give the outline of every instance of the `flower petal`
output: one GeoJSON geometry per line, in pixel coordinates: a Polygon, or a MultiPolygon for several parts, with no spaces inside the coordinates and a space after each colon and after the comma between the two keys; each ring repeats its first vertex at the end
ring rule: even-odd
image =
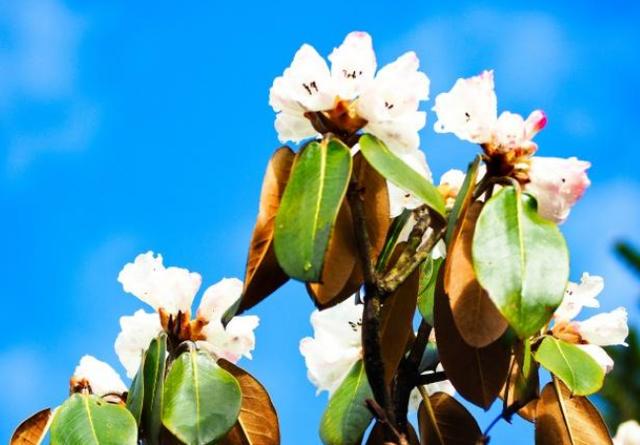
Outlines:
{"type": "Polygon", "coordinates": [[[306,117],[288,113],[289,112],[281,112],[276,115],[275,126],[278,136],[279,142],[284,143],[291,141],[294,143],[298,143],[305,139],[317,136],[318,132],[313,127],[310,121],[306,117]]]}
{"type": "Polygon", "coordinates": [[[197,342],[199,346],[204,348],[217,357],[225,359],[235,364],[242,356],[252,359],[251,353],[255,346],[255,336],[254,331],[259,324],[259,318],[256,316],[235,316],[228,324],[225,328],[219,319],[214,319],[204,326],[203,331],[207,340],[197,342]]]}
{"type": "Polygon", "coordinates": [[[621,345],[626,345],[625,340],[629,333],[627,312],[625,308],[620,307],[610,312],[598,314],[583,321],[575,322],[579,333],[582,338],[589,343],[600,346],[621,345]]]}
{"type": "Polygon", "coordinates": [[[329,109],[333,107],[336,95],[329,69],[325,61],[312,46],[304,43],[296,53],[290,67],[285,70],[282,76],[276,78],[271,88],[269,102],[275,111],[284,111],[301,114],[305,111],[319,111],[329,109]]]}
{"type": "Polygon", "coordinates": [[[84,355],[81,359],[73,374],[74,378],[80,380],[86,380],[91,387],[92,393],[100,397],[109,394],[124,394],[128,389],[118,374],[110,365],[105,362],[101,361],[90,355],[84,355]]]}
{"type": "Polygon", "coordinates": [[[530,182],[526,185],[525,190],[530,193],[536,198],[538,205],[538,211],[540,215],[557,223],[562,223],[568,217],[571,208],[582,196],[591,183],[585,171],[591,166],[589,162],[579,160],[574,157],[566,159],[551,157],[543,157],[533,156],[531,160],[531,167],[529,173],[530,182]]]}
{"type": "Polygon", "coordinates": [[[308,378],[318,389],[318,393],[326,390],[331,394],[336,390],[355,362],[362,357],[361,336],[361,323],[363,306],[355,303],[355,298],[349,298],[343,302],[331,308],[320,311],[314,311],[311,316],[311,322],[314,332],[314,337],[308,337],[301,340],[300,345],[300,352],[304,356],[308,371],[308,378]]]}
{"type": "Polygon", "coordinates": [[[199,318],[206,320],[220,320],[224,314],[242,294],[243,282],[236,278],[224,278],[208,288],[203,295],[197,314],[199,318]]]}
{"type": "Polygon", "coordinates": [[[527,142],[526,135],[525,121],[521,115],[506,111],[501,113],[496,123],[495,131],[494,135],[495,139],[495,143],[501,147],[502,151],[512,150],[522,146],[527,142]]]}
{"type": "MultiPolygon", "coordinates": [[[[390,216],[393,218],[401,214],[405,209],[412,210],[417,208],[424,204],[420,199],[416,197],[411,193],[400,188],[390,182],[387,182],[390,205],[390,216]]],[[[430,181],[432,181],[432,173],[427,163],[425,153],[419,150],[413,150],[412,152],[398,154],[399,156],[407,165],[430,181]]]]}
{"type": "Polygon", "coordinates": [[[155,309],[163,308],[174,315],[179,311],[186,313],[190,311],[193,300],[201,284],[201,276],[185,269],[174,267],[165,268],[160,254],[154,257],[154,253],[150,251],[136,257],[133,263],[126,264],[119,274],[118,281],[122,284],[125,291],[134,295],[155,309]]]}
{"type": "Polygon", "coordinates": [[[397,154],[405,153],[417,150],[420,144],[419,132],[426,124],[426,112],[415,111],[417,112],[405,113],[392,120],[372,121],[368,122],[363,129],[364,132],[372,134],[384,141],[387,146],[397,154]]]}
{"type": "Polygon", "coordinates": [[[331,75],[336,87],[338,96],[343,99],[351,100],[358,96],[365,87],[367,87],[374,77],[376,68],[376,59],[370,35],[364,32],[351,32],[346,37],[342,44],[333,50],[329,57],[331,64],[331,75]]]}
{"type": "Polygon", "coordinates": [[[614,445],[640,445],[640,424],[635,420],[629,420],[624,422],[619,425],[615,436],[613,437],[613,441],[614,445]]]}
{"type": "Polygon", "coordinates": [[[120,318],[120,322],[121,330],[116,339],[115,344],[115,350],[120,360],[126,370],[128,378],[133,378],[138,370],[143,352],[146,350],[153,339],[162,332],[162,327],[160,323],[160,319],[157,313],[147,313],[142,310],[138,310],[131,316],[124,316],[120,318]]]}
{"type": "Polygon", "coordinates": [[[597,308],[600,304],[596,297],[601,293],[604,288],[604,281],[602,277],[598,276],[592,276],[585,272],[582,276],[580,284],[569,282],[561,304],[556,310],[554,314],[554,318],[559,321],[569,321],[576,317],[584,307],[597,308]]]}
{"type": "Polygon", "coordinates": [[[486,143],[491,141],[497,118],[497,100],[494,89],[493,71],[485,71],[480,75],[465,79],[458,79],[451,90],[436,97],[433,109],[437,115],[438,119],[434,126],[435,131],[439,133],[453,133],[460,139],[476,143],[486,143]]]}
{"type": "Polygon", "coordinates": [[[596,345],[592,344],[579,344],[575,346],[577,346],[585,352],[587,353],[601,366],[605,373],[609,373],[613,369],[614,365],[614,361],[601,346],[596,345]]]}

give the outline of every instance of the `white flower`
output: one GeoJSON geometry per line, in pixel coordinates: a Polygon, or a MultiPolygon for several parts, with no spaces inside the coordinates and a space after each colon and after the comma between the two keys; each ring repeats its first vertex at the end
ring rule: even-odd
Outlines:
{"type": "MultiPolygon", "coordinates": [[[[422,200],[415,196],[411,193],[402,189],[388,181],[387,184],[390,203],[390,216],[393,218],[401,214],[406,209],[413,210],[424,204],[422,200]]],[[[399,157],[410,167],[430,182],[432,181],[432,173],[427,163],[426,158],[423,152],[419,150],[415,150],[405,153],[398,153],[399,157]]]]}
{"type": "Polygon", "coordinates": [[[494,89],[494,80],[493,71],[485,71],[479,75],[468,78],[459,78],[449,92],[439,94],[436,98],[433,109],[437,115],[438,119],[434,126],[434,130],[439,133],[453,133],[460,139],[479,144],[488,144],[494,147],[493,151],[505,152],[516,149],[525,149],[532,154],[538,147],[530,140],[546,125],[546,116],[539,110],[533,111],[525,121],[521,115],[505,111],[498,118],[497,107],[497,100],[494,89]]]}
{"type": "Polygon", "coordinates": [[[536,198],[538,205],[538,213],[542,216],[559,224],[565,221],[569,214],[572,207],[582,196],[590,183],[586,170],[590,167],[590,163],[573,157],[566,159],[551,157],[531,157],[531,164],[529,174],[530,181],[524,189],[536,198]]]}
{"type": "MultiPolygon", "coordinates": [[[[206,289],[197,312],[197,320],[191,324],[195,330],[190,333],[193,338],[183,338],[179,339],[197,341],[198,345],[217,356],[235,363],[243,356],[251,359],[251,352],[255,347],[255,336],[253,332],[260,322],[258,316],[236,316],[224,327],[221,319],[227,310],[241,295],[243,286],[240,280],[233,278],[226,278],[206,289]]],[[[162,257],[149,253],[138,256],[134,263],[127,264],[118,277],[125,290],[135,295],[158,310],[162,309],[175,318],[181,313],[183,323],[188,324],[193,300],[201,281],[200,275],[184,269],[173,267],[165,268],[162,264],[162,257]]],[[[142,355],[153,339],[164,329],[159,312],[149,313],[139,310],[131,316],[123,316],[120,320],[121,330],[115,342],[115,350],[129,377],[133,378],[138,370],[142,355]]]]}
{"type": "Polygon", "coordinates": [[[141,309],[130,316],[122,316],[120,319],[121,330],[116,339],[114,345],[115,351],[129,378],[134,378],[139,368],[142,355],[153,339],[163,331],[158,313],[148,313],[141,309]]]}
{"type": "Polygon", "coordinates": [[[436,113],[438,119],[434,125],[434,130],[439,133],[453,133],[459,138],[471,142],[481,144],[491,142],[497,118],[497,100],[494,89],[494,80],[493,71],[485,71],[479,75],[464,79],[458,79],[451,90],[436,97],[433,109],[436,113]]]}
{"type": "Polygon", "coordinates": [[[577,322],[577,329],[583,340],[599,346],[626,345],[625,341],[629,333],[628,323],[627,325],[628,316],[625,308],[620,307],[610,312],[598,314],[586,320],[577,322]]]}
{"type": "Polygon", "coordinates": [[[615,445],[640,445],[640,424],[635,420],[629,420],[624,422],[619,425],[615,436],[613,437],[613,441],[615,445]]]}
{"type": "Polygon", "coordinates": [[[398,153],[415,150],[419,147],[419,140],[418,131],[423,128],[426,123],[426,113],[418,111],[420,101],[427,100],[429,95],[429,78],[423,73],[418,71],[419,60],[414,52],[408,52],[380,70],[375,79],[356,102],[356,108],[358,115],[366,119],[367,123],[363,130],[380,138],[393,150],[398,153]]]}
{"type": "Polygon", "coordinates": [[[352,297],[333,307],[321,311],[315,310],[311,316],[311,322],[314,332],[314,337],[303,338],[300,343],[300,352],[304,357],[308,372],[308,378],[317,388],[317,393],[327,390],[330,396],[337,389],[352,367],[362,356],[361,335],[361,329],[363,305],[354,303],[356,298],[352,297]]]}
{"type": "Polygon", "coordinates": [[[625,340],[629,333],[626,309],[620,307],[611,312],[598,314],[583,321],[572,321],[584,307],[597,308],[601,305],[596,298],[604,288],[604,279],[599,276],[592,276],[585,272],[582,276],[580,284],[569,282],[563,300],[554,313],[555,326],[552,330],[558,337],[574,343],[590,355],[603,369],[607,373],[613,369],[614,363],[602,346],[621,345],[626,345],[625,340]]]}
{"type": "MultiPolygon", "coordinates": [[[[330,397],[340,385],[350,370],[357,361],[362,358],[361,330],[363,305],[356,303],[355,296],[335,306],[321,311],[315,310],[311,316],[311,322],[314,332],[314,337],[306,337],[300,341],[300,350],[305,359],[309,379],[317,388],[317,393],[327,390],[330,397]]],[[[453,395],[456,391],[448,380],[427,385],[427,390],[430,394],[439,391],[443,391],[453,395]]],[[[416,388],[411,396],[410,406],[417,409],[419,394],[416,388]]],[[[440,371],[444,368],[440,364],[436,370],[440,371]]]]}
{"type": "Polygon", "coordinates": [[[441,176],[439,183],[440,186],[446,185],[450,190],[455,197],[458,193],[463,184],[466,174],[462,170],[456,169],[450,169],[441,176]]]}
{"type": "Polygon", "coordinates": [[[193,300],[201,284],[201,276],[182,268],[174,267],[165,268],[161,254],[154,257],[154,253],[150,251],[136,257],[133,263],[126,264],[119,274],[118,279],[126,293],[130,293],[157,310],[161,308],[172,314],[177,314],[180,310],[184,313],[190,311],[193,300]]]}
{"type": "Polygon", "coordinates": [[[587,353],[598,363],[605,373],[609,373],[613,369],[614,365],[614,361],[604,349],[600,346],[593,344],[580,344],[575,345],[582,350],[587,353]]]}
{"type": "Polygon", "coordinates": [[[90,386],[92,393],[100,397],[109,394],[116,394],[121,395],[129,390],[116,371],[110,365],[105,362],[101,361],[90,355],[84,355],[81,359],[73,374],[73,379],[79,381],[85,380],[90,386]]]}
{"type": "Polygon", "coordinates": [[[418,111],[419,102],[428,99],[429,80],[425,74],[418,71],[419,61],[414,52],[406,53],[390,64],[384,67],[376,74],[376,59],[370,35],[363,32],[353,32],[347,35],[343,43],[333,51],[329,57],[331,64],[330,70],[323,58],[308,44],[303,45],[297,52],[291,65],[283,74],[275,79],[270,91],[270,104],[276,113],[276,129],[281,142],[292,141],[296,143],[308,138],[316,136],[317,132],[305,116],[307,112],[327,112],[332,110],[341,102],[360,118],[366,120],[363,130],[381,138],[392,150],[403,151],[416,149],[419,145],[418,131],[426,124],[426,113],[418,111]]]}
{"type": "Polygon", "coordinates": [[[573,319],[579,314],[583,307],[598,308],[600,305],[596,297],[601,293],[604,288],[604,281],[602,277],[598,276],[592,276],[585,272],[582,276],[580,283],[569,282],[561,304],[556,310],[554,314],[554,319],[568,321],[573,319]]]}

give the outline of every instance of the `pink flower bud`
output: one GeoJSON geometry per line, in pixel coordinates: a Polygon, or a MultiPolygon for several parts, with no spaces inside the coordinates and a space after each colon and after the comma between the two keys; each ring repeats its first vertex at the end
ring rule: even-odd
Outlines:
{"type": "Polygon", "coordinates": [[[586,172],[591,164],[573,157],[568,159],[549,157],[532,157],[529,175],[530,181],[526,187],[526,191],[532,194],[537,199],[538,205],[538,214],[557,223],[562,223],[568,216],[572,207],[583,195],[590,182],[586,172]]]}
{"type": "Polygon", "coordinates": [[[525,122],[525,128],[526,138],[530,140],[547,125],[547,118],[542,110],[534,110],[528,117],[525,122]]]}

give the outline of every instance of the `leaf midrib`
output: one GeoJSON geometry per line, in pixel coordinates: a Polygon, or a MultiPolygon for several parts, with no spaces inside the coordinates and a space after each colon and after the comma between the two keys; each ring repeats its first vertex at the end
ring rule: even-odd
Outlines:
{"type": "Polygon", "coordinates": [[[85,408],[87,413],[87,416],[91,432],[96,445],[99,445],[99,442],[95,428],[92,415],[91,413],[91,409],[89,405],[89,396],[81,396],[85,408]]]}

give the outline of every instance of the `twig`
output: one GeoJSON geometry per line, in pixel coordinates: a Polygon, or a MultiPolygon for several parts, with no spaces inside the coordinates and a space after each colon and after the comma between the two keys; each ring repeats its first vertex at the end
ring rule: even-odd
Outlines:
{"type": "Polygon", "coordinates": [[[400,430],[406,433],[408,424],[407,414],[410,395],[413,388],[417,386],[419,374],[419,366],[431,332],[431,326],[423,319],[419,327],[417,336],[413,343],[409,352],[400,363],[398,369],[394,384],[394,407],[397,425],[400,430]]]}
{"type": "Polygon", "coordinates": [[[422,386],[430,384],[444,381],[448,379],[446,373],[443,371],[437,371],[432,373],[424,374],[420,375],[418,379],[418,384],[422,386]]]}
{"type": "Polygon", "coordinates": [[[366,399],[365,403],[367,407],[378,423],[379,423],[390,430],[398,441],[399,445],[408,445],[406,438],[406,436],[399,431],[391,424],[390,424],[386,413],[375,400],[371,399],[366,399]]]}
{"type": "Polygon", "coordinates": [[[390,391],[384,380],[385,369],[381,354],[380,339],[380,327],[381,295],[376,284],[376,275],[371,258],[371,247],[363,207],[361,191],[356,181],[352,180],[348,193],[348,198],[353,212],[356,243],[364,277],[364,306],[362,322],[362,341],[365,372],[376,402],[386,414],[385,437],[389,438],[394,435],[392,428],[395,424],[394,412],[390,408],[390,391]]]}
{"type": "Polygon", "coordinates": [[[384,292],[388,294],[394,292],[400,284],[402,284],[424,260],[426,260],[435,246],[442,238],[446,231],[446,227],[442,226],[443,227],[433,228],[433,232],[429,236],[422,246],[417,249],[414,254],[407,258],[404,262],[398,261],[396,264],[379,283],[379,288],[384,292]]]}

